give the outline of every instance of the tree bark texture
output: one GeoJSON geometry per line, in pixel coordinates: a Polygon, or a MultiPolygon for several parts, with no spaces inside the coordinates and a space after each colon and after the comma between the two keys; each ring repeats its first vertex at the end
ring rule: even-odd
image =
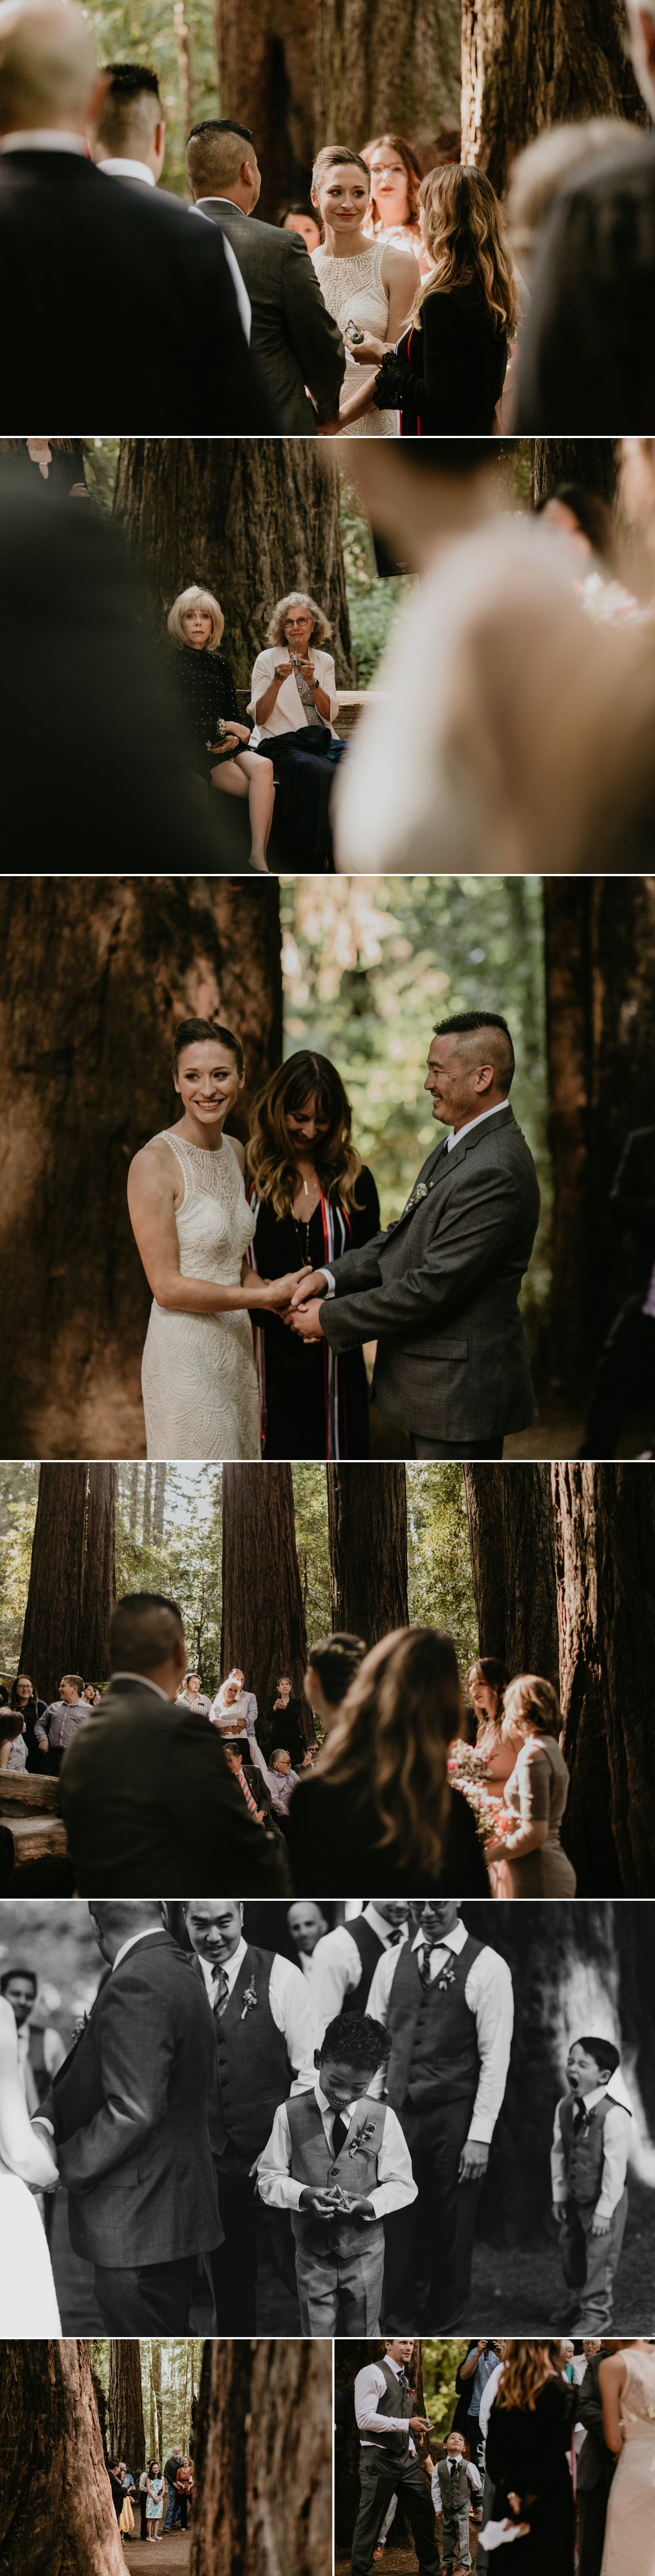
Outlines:
{"type": "Polygon", "coordinates": [[[315,1740],[313,1721],[304,1696],[304,1677],[307,1666],[307,1640],[296,1544],[291,1466],[270,1462],[262,1472],[261,1464],[224,1464],[222,1472],[223,1527],[221,1672],[224,1679],[234,1665],[245,1671],[246,1687],[253,1690],[263,1713],[273,1703],[281,1673],[290,1675],[293,1696],[300,1698],[307,1742],[315,1740]]]}
{"type": "Polygon", "coordinates": [[[571,1775],[564,1839],[578,1876],[578,1895],[599,1891],[635,1897],[653,1895],[655,1839],[655,1775],[653,1763],[652,1679],[655,1644],[655,1480],[648,1464],[554,1462],[552,1469],[555,1514],[564,1748],[571,1775]]]}
{"type": "Polygon", "coordinates": [[[109,2348],[110,2455],[114,2463],[123,2460],[138,2483],[138,2475],[145,2467],[145,2433],[143,2413],[140,2346],[138,2339],[112,2339],[109,2348]]]}
{"type": "Polygon", "coordinates": [[[459,157],[461,72],[461,12],[458,0],[392,0],[324,0],[316,15],[315,121],[316,149],[326,140],[352,144],[359,152],[372,137],[390,130],[408,135],[425,173],[444,157],[459,157]]]}
{"type": "Polygon", "coordinates": [[[156,1545],[161,1546],[163,1541],[164,1510],[167,1467],[166,1463],[158,1462],[155,1468],[155,1485],[153,1515],[153,1540],[156,1545]]]}
{"type": "Polygon", "coordinates": [[[107,1632],[115,1597],[115,1524],[118,1472],[114,1461],[89,1463],[80,1460],[42,1465],[21,1654],[23,1669],[36,1675],[39,1693],[48,1701],[58,1697],[62,1673],[79,1670],[85,1681],[105,1682],[107,1668],[107,1632]]]}
{"type": "Polygon", "coordinates": [[[333,1631],[344,1631],[361,1637],[369,1647],[394,1630],[408,1625],[407,1568],[407,1507],[405,1466],[387,1464],[365,1465],[329,1463],[327,1467],[329,1549],[333,1631]]]}
{"type": "MultiPolygon", "coordinates": [[[[341,2393],[344,2401],[341,2439],[335,2454],[335,2543],[349,2551],[360,2499],[359,2471],[361,2440],[354,2409],[354,2386],[357,2375],[363,2368],[384,2358],[384,2343],[379,2339],[336,2341],[335,2346],[335,2386],[341,2393]]],[[[407,2375],[414,2394],[416,2414],[424,2414],[421,2341],[415,2340],[407,2375]]],[[[393,2525],[395,2547],[404,2545],[404,2535],[412,2543],[400,2499],[393,2525]]],[[[422,2465],[429,2448],[433,2457],[443,2447],[438,2440],[431,2444],[428,2436],[413,2437],[422,2465]]]]}
{"type": "Polygon", "coordinates": [[[546,986],[551,1145],[554,1175],[551,1319],[551,1370],[556,1381],[577,1387],[599,1346],[623,1289],[620,1266],[612,1273],[618,1249],[609,1195],[626,1136],[650,1116],[655,1035],[655,877],[544,880],[546,986]]]}
{"type": "Polygon", "coordinates": [[[558,1685],[558,1638],[554,1543],[554,1518],[548,1465],[517,1462],[507,1466],[464,1465],[472,1572],[481,1655],[496,1656],[505,1661],[511,1673],[536,1672],[558,1685]]]}
{"type": "Polygon", "coordinates": [[[205,2344],[194,2443],[196,2506],[191,2545],[191,2576],[332,2576],[332,2355],[330,2342],[236,2342],[224,2340],[205,2344]]]}
{"type": "MultiPolygon", "coordinates": [[[[354,677],[339,518],[339,481],[336,460],[312,440],[122,440],[114,512],[129,541],[136,576],[149,613],[160,632],[175,597],[193,581],[209,588],[219,600],[226,622],[221,648],[231,663],[237,687],[250,689],[252,669],[276,601],[294,589],[306,590],[321,605],[332,626],[337,682],[352,686],[354,677]]],[[[239,9],[239,51],[245,67],[249,68],[242,5],[239,9]]]]}
{"type": "Polygon", "coordinates": [[[258,211],[264,220],[275,223],[282,205],[308,192],[315,149],[315,0],[260,0],[240,0],[214,0],[219,90],[221,114],[248,126],[254,136],[263,181],[258,211]]]}
{"type": "Polygon", "coordinates": [[[124,2559],[101,2442],[88,2342],[72,2340],[5,2342],[0,2367],[0,2568],[3,2576],[122,2576],[124,2559]]]}
{"type": "Polygon", "coordinates": [[[616,443],[609,438],[573,439],[548,439],[535,439],[533,447],[533,478],[535,503],[555,492],[560,484],[574,482],[594,491],[611,507],[616,496],[618,475],[616,443]]]}
{"type": "Polygon", "coordinates": [[[462,0],[462,161],[484,169],[499,195],[503,194],[512,160],[544,127],[602,116],[618,116],[646,124],[647,111],[625,50],[627,23],[623,0],[462,0]]]}
{"type": "Polygon", "coordinates": [[[246,1085],[233,1126],[242,1133],[252,1097],[279,1061],[282,1044],[278,883],[204,878],[45,878],[6,879],[0,898],[5,1016],[13,1069],[5,1160],[0,1270],[0,1338],[13,1363],[2,1395],[1,1454],[57,1458],[143,1456],[145,1445],[139,1368],[151,1297],[132,1236],[126,1201],[127,1169],[135,1150],[180,1115],[171,1075],[172,1041],[179,1019],[195,1013],[229,1019],[246,1050],[246,1085]],[[48,992],[48,1014],[34,1033],[33,991],[48,992]]]}

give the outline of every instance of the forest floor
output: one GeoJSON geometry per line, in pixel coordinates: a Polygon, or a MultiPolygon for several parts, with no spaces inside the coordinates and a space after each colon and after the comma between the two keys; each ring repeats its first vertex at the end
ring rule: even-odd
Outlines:
{"type": "MultiPolygon", "coordinates": [[[[416,2556],[412,2544],[397,2550],[392,2547],[389,2539],[385,2546],[383,2559],[375,2561],[374,2576],[408,2576],[416,2567],[416,2556]]],[[[336,2544],[334,2565],[335,2576],[345,2576],[350,2564],[349,2554],[336,2544]]],[[[473,2569],[476,2565],[478,2528],[471,2520],[469,2526],[469,2545],[473,2569]]],[[[441,2559],[442,2552],[443,2522],[439,2516],[436,2521],[436,2536],[441,2559]]],[[[553,2576],[557,2576],[557,2571],[553,2571],[553,2576]]]]}
{"type": "MultiPolygon", "coordinates": [[[[165,2566],[174,2566],[177,2572],[186,2569],[189,2563],[191,2533],[178,2530],[161,2535],[165,2551],[165,2566]]],[[[134,2535],[124,2540],[124,2555],[131,2571],[141,2565],[145,2575],[145,2569],[150,2563],[150,2547],[158,2543],[141,2542],[137,2529],[134,2535]]]]}
{"type": "MultiPolygon", "coordinates": [[[[485,2318],[488,2332],[546,2335],[560,2332],[560,2317],[571,2301],[561,2273],[558,2244],[544,2235],[512,2249],[480,2240],[475,2245],[472,2275],[471,2318],[485,2318]]],[[[621,2257],[616,2276],[613,2325],[618,2332],[650,2335],[655,2301],[655,2255],[653,2237],[653,2190],[631,2174],[629,2178],[629,2211],[621,2257]]]]}

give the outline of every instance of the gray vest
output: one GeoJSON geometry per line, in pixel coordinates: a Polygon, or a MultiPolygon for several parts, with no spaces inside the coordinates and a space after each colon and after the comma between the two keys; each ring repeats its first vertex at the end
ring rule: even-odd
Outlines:
{"type": "MultiPolygon", "coordinates": [[[[408,2387],[402,2390],[392,2368],[385,2357],[378,2363],[385,2379],[385,2395],[378,2394],[376,2410],[378,2414],[409,2419],[415,2411],[415,2399],[413,2391],[408,2387]]],[[[409,2430],[402,2433],[390,2426],[389,2432],[384,2434],[376,2430],[375,2446],[395,2460],[407,2457],[409,2449],[409,2430]]]]}
{"type": "Polygon", "coordinates": [[[458,2515],[465,2511],[468,2512],[470,2497],[469,2485],[464,2460],[460,2457],[451,2472],[447,2455],[439,2460],[439,2478],[444,2517],[448,2514],[458,2515]]]}

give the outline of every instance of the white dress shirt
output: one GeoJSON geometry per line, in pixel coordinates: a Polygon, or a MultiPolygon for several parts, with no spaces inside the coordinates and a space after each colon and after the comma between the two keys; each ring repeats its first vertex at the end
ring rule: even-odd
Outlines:
{"type": "MultiPolygon", "coordinates": [[[[447,2506],[450,2475],[448,2464],[448,2454],[437,2462],[432,2472],[431,2487],[432,2500],[437,2514],[441,2513],[447,2506]],[[443,2478],[443,2487],[439,2481],[443,2478]]],[[[471,2460],[464,2460],[463,2463],[468,2480],[474,2492],[482,2493],[482,2482],[476,2466],[471,2460]]],[[[461,2454],[452,2465],[459,2467],[461,2454]]]]}
{"type": "Polygon", "coordinates": [[[110,1675],[110,1685],[120,1679],[126,1679],[136,1683],[141,1687],[154,1692],[161,1700],[170,1705],[174,1704],[170,1699],[170,1695],[150,1677],[143,1674],[122,1669],[118,1669],[110,1675]]]}
{"type": "MultiPolygon", "coordinates": [[[[243,329],[246,340],[250,344],[252,312],[251,304],[233,246],[227,235],[223,233],[223,244],[228,266],[232,275],[243,329]]],[[[197,202],[188,210],[204,222],[213,220],[205,214],[202,203],[197,202]]],[[[233,204],[234,200],[221,200],[233,204]]]]}
{"type": "MultiPolygon", "coordinates": [[[[485,1946],[474,1960],[465,1983],[465,2000],[475,2020],[480,2061],[480,2076],[467,2139],[489,2145],[505,2093],[513,2027],[513,1992],[510,1971],[505,1961],[492,1949],[485,1946]]],[[[368,1999],[368,2014],[387,2026],[390,1995],[399,1953],[387,1951],[377,1964],[368,1999]]],[[[468,1938],[464,1924],[459,1922],[430,1953],[430,1982],[434,1981],[442,1969],[449,1951],[460,1954],[468,1938]]],[[[421,1930],[411,1945],[419,1960],[426,1943],[421,1930]]]]}
{"type": "MultiPolygon", "coordinates": [[[[625,2184],[630,2141],[630,2102],[622,2076],[618,2068],[609,2083],[575,2098],[583,2101],[586,2110],[590,2110],[607,2096],[612,2106],[607,2114],[603,2130],[603,2159],[601,2189],[594,2214],[602,2220],[608,2220],[621,2199],[625,2184]]],[[[564,2202],[568,2193],[567,2171],[560,2117],[564,2102],[571,2097],[565,2095],[556,2107],[551,2155],[551,2172],[554,2202],[564,2202]]]]}
{"type": "Polygon", "coordinates": [[[106,175],[136,179],[153,187],[156,185],[154,174],[149,165],[137,159],[118,157],[101,160],[96,166],[106,175]]]}
{"type": "MultiPolygon", "coordinates": [[[[344,1923],[321,1937],[314,1950],[311,1971],[311,1985],[321,2040],[329,2021],[341,2012],[345,1995],[357,1989],[362,1981],[362,1963],[357,1943],[344,1923]]],[[[379,1914],[372,1901],[363,1908],[363,1917],[383,1944],[384,1949],[403,1946],[394,1937],[397,1930],[379,1914]]],[[[367,2011],[367,1999],[362,1995],[361,2010],[367,2011]]],[[[402,1941],[407,1938],[407,1923],[402,1926],[402,1941]]]]}
{"type": "MultiPolygon", "coordinates": [[[[260,725],[255,721],[250,740],[251,748],[270,736],[298,731],[312,721],[311,713],[305,710],[292,673],[282,684],[264,725],[260,725]]],[[[252,674],[251,697],[247,712],[256,719],[256,704],[265,695],[275,675],[276,665],[289,659],[289,646],[284,642],[280,645],[264,649],[257,657],[252,674]]],[[[319,687],[328,695],[330,723],[325,725],[326,737],[335,736],[335,722],[339,709],[333,656],[315,645],[310,645],[309,649],[319,687]]],[[[317,711],[314,721],[319,724],[320,718],[317,711]]]]}
{"type": "Polygon", "coordinates": [[[490,2416],[491,2412],[504,2370],[505,2364],[500,2360],[496,2367],[485,2384],[480,2402],[479,2417],[480,2434],[482,2441],[486,2442],[490,2416]]]}
{"type": "MultiPolygon", "coordinates": [[[[381,2218],[393,2210],[409,2205],[417,2195],[409,2152],[396,2114],[388,2106],[377,2160],[378,2182],[368,2197],[375,2216],[381,2218]]],[[[292,2209],[298,2209],[302,2190],[308,2187],[291,2176],[292,2145],[285,2101],[277,2110],[271,2136],[259,2160],[257,2169],[260,2196],[266,2205],[292,2209]]],[[[319,2107],[326,2141],[331,2149],[335,2113],[322,2090],[319,2075],[314,2082],[315,2097],[319,2107]]],[[[359,2096],[344,2108],[343,2117],[351,2120],[357,2107],[361,2112],[363,2097],[359,2096]]]]}
{"type": "MultiPolygon", "coordinates": [[[[377,2364],[371,2364],[364,2367],[356,2376],[354,2387],[354,2401],[357,2424],[362,2436],[362,2447],[370,2446],[378,2439],[380,2434],[392,2430],[403,2432],[407,2430],[407,2418],[395,2418],[377,2411],[377,2398],[387,2394],[387,2386],[383,2373],[377,2364]]],[[[404,2365],[395,2362],[388,2353],[386,2359],[387,2366],[398,2378],[404,2365]]],[[[415,2445],[411,2433],[409,2439],[409,2454],[416,2456],[415,2445]]]]}
{"type": "Polygon", "coordinates": [[[461,1142],[462,1138],[474,1128],[493,1115],[508,1109],[509,1105],[508,1099],[503,1099],[470,1120],[456,1131],[453,1129],[450,1133],[447,1140],[447,1148],[449,1153],[461,1142]]]}
{"type": "Polygon", "coordinates": [[[30,130],[20,129],[0,137],[0,154],[23,150],[36,150],[74,152],[86,158],[90,158],[85,138],[79,133],[47,128],[30,130]]]}
{"type": "MultiPolygon", "coordinates": [[[[318,2043],[314,2012],[308,1987],[298,1968],[280,1954],[275,1954],[270,1972],[269,1999],[271,2014],[276,2027],[285,2037],[290,2062],[295,2073],[290,2092],[294,2094],[313,2089],[315,2079],[314,2050],[318,2043]]],[[[235,1951],[225,1963],[225,1973],[230,1995],[246,1953],[247,1944],[242,1935],[235,1951]]],[[[200,1964],[212,2008],[222,1969],[200,1955],[200,1964]]]]}

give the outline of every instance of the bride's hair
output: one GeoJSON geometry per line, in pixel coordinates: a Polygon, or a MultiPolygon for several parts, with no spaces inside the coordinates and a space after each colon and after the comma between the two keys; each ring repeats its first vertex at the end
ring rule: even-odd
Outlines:
{"type": "Polygon", "coordinates": [[[180,1055],[189,1048],[202,1043],[220,1042],[234,1055],[239,1076],[244,1072],[243,1049],[240,1040],[231,1031],[221,1024],[199,1017],[193,1017],[181,1022],[176,1029],[173,1051],[173,1074],[178,1077],[180,1055]]]}
{"type": "Polygon", "coordinates": [[[369,200],[371,185],[371,173],[368,165],[361,155],[345,146],[335,144],[323,147],[319,152],[314,163],[311,184],[311,198],[312,206],[321,230],[322,241],[325,241],[325,227],[318,203],[317,191],[331,168],[355,166],[359,168],[366,181],[369,200]]]}
{"type": "Polygon", "coordinates": [[[316,1170],[325,1196],[339,1199],[344,1206],[358,1207],[354,1189],[363,1165],[351,1139],[351,1110],[340,1074],[328,1058],[304,1050],[297,1052],[274,1073],[253,1104],[251,1132],[246,1152],[247,1172],[260,1200],[270,1200],[277,1217],[285,1217],[292,1208],[297,1186],[297,1167],[286,1122],[287,1114],[298,1115],[307,1099],[314,1096],[318,1115],[327,1122],[327,1134],[317,1141],[315,1150],[316,1170]]]}
{"type": "Polygon", "coordinates": [[[379,1825],[375,1849],[393,1849],[394,1864],[433,1874],[439,1869],[451,1795],[447,1771],[448,1747],[459,1731],[462,1704],[456,1646],[448,1635],[423,1626],[392,1632],[365,1656],[340,1708],[338,1718],[323,1747],[314,1772],[350,1789],[354,1809],[372,1807],[379,1825]]]}

